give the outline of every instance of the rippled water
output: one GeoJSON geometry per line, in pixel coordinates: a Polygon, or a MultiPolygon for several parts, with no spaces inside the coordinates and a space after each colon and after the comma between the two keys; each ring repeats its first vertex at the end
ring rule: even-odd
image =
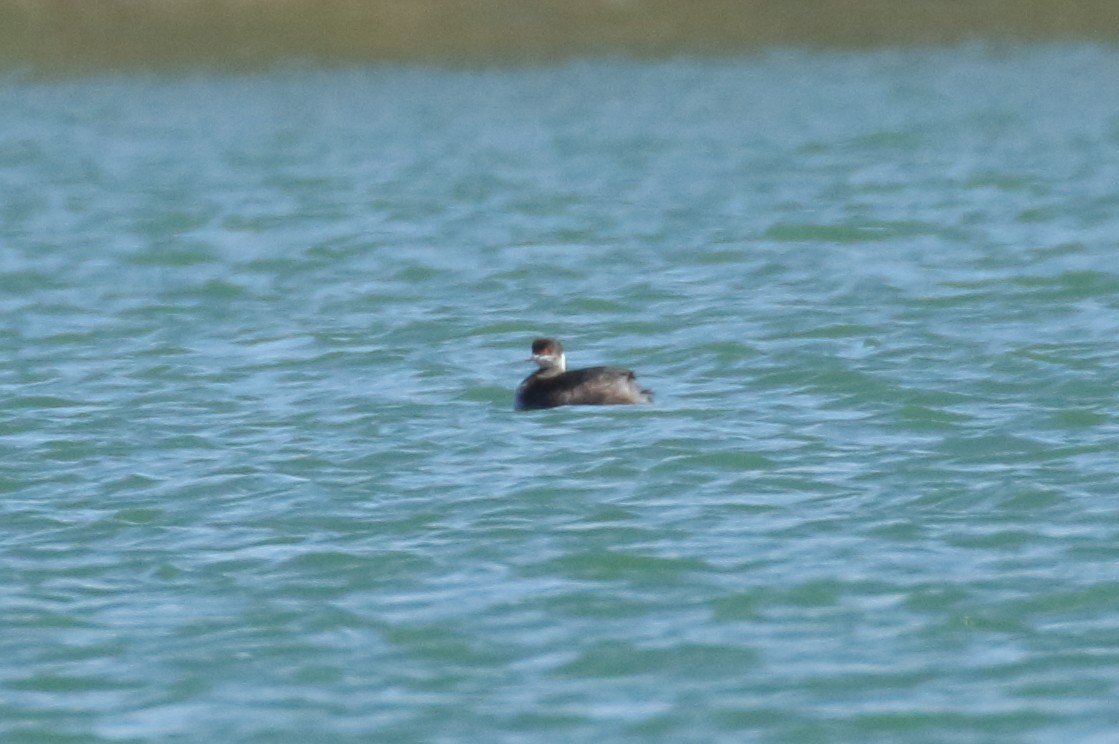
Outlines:
{"type": "Polygon", "coordinates": [[[539,68],[444,71],[418,68],[288,69],[250,75],[127,76],[0,83],[0,438],[0,609],[0,737],[5,741],[1110,742],[1119,723],[1119,399],[1119,50],[1104,47],[1044,46],[839,54],[784,52],[737,58],[651,62],[593,60],[539,68]],[[627,364],[659,395],[654,407],[512,412],[512,392],[534,333],[560,336],[572,365],[627,364]]]}

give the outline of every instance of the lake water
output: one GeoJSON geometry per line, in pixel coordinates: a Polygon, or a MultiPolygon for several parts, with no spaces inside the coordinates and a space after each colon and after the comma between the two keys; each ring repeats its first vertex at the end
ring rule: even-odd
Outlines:
{"type": "Polygon", "coordinates": [[[588,59],[547,66],[454,70],[404,66],[116,75],[50,80],[9,72],[0,82],[0,612],[0,738],[5,742],[976,742],[1114,742],[1119,717],[1119,49],[1085,44],[845,52],[774,51],[750,56],[660,60],[588,59]],[[513,413],[511,398],[534,334],[562,338],[572,365],[631,366],[657,395],[656,405],[513,413]]]}

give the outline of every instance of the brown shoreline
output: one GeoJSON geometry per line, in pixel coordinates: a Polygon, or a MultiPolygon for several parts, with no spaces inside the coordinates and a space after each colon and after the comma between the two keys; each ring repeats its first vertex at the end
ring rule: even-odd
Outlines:
{"type": "Polygon", "coordinates": [[[620,53],[654,55],[748,50],[769,46],[858,47],[956,43],[969,40],[1119,40],[1119,3],[1114,0],[749,0],[77,0],[0,0],[0,67],[19,63],[47,70],[152,67],[185,65],[259,65],[290,57],[342,62],[363,61],[468,62],[543,61],[581,54],[620,53]]]}

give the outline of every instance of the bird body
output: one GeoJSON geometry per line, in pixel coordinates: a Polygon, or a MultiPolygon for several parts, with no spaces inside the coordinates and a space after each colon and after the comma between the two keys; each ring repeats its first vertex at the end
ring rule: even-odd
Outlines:
{"type": "Polygon", "coordinates": [[[540,368],[523,380],[516,390],[515,405],[517,410],[543,409],[569,405],[606,405],[652,403],[652,392],[639,386],[634,372],[625,368],[605,366],[568,370],[562,345],[554,339],[539,338],[533,341],[531,361],[538,364],[540,368]]]}

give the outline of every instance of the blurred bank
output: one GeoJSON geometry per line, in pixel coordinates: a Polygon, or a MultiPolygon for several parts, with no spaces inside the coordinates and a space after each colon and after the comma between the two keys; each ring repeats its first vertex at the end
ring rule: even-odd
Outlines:
{"type": "Polygon", "coordinates": [[[255,66],[289,58],[337,62],[386,60],[449,63],[540,61],[581,54],[617,53],[649,55],[735,51],[773,45],[834,47],[956,43],[968,40],[1119,39],[1119,3],[1114,0],[85,0],[0,0],[0,66],[23,66],[56,71],[189,65],[255,66]]]}

